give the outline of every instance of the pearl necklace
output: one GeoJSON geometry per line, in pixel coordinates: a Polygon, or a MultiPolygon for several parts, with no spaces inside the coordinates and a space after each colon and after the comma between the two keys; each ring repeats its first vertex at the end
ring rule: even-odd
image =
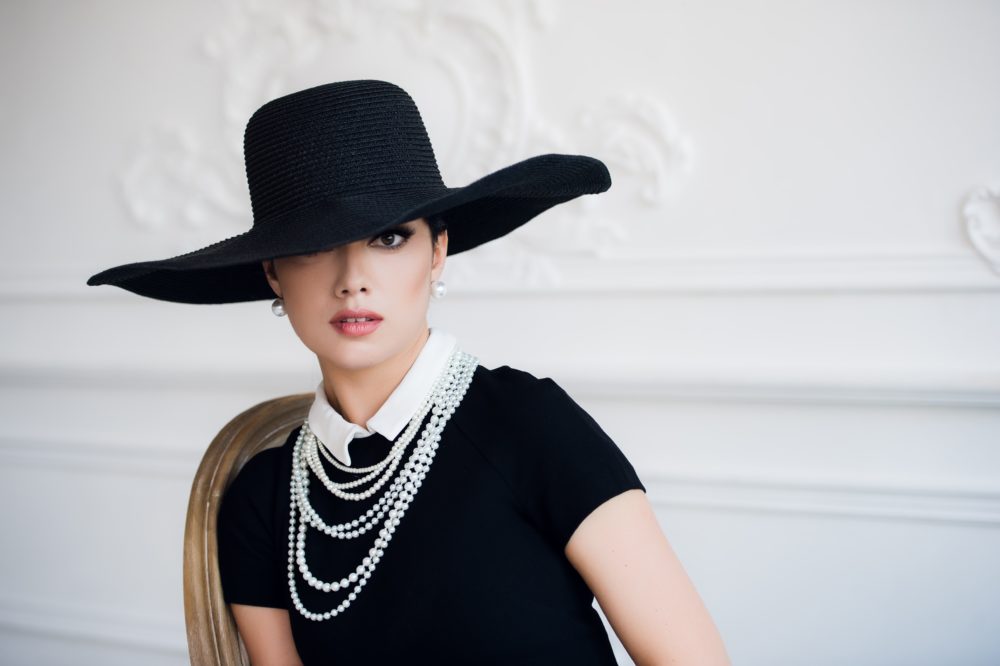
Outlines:
{"type": "Polygon", "coordinates": [[[290,487],[289,547],[287,573],[291,597],[296,608],[304,617],[316,621],[326,620],[345,611],[370,578],[408,507],[417,493],[438,449],[442,430],[464,397],[479,360],[456,347],[425,399],[385,459],[374,465],[363,468],[345,466],[336,461],[311,430],[308,419],[304,422],[294,446],[290,487]],[[368,555],[351,573],[337,581],[322,581],[312,574],[306,562],[305,551],[307,528],[312,527],[333,538],[350,539],[364,535],[383,519],[388,514],[368,555]],[[333,495],[349,501],[360,501],[370,497],[389,480],[429,410],[431,415],[417,445],[399,473],[376,503],[358,518],[340,524],[327,524],[309,503],[309,469],[333,495]],[[295,575],[296,568],[310,586],[328,593],[355,586],[336,607],[322,613],[310,612],[299,599],[295,575]],[[330,480],[319,458],[321,454],[341,471],[366,475],[353,481],[337,483],[330,480]],[[346,490],[377,478],[375,484],[359,493],[346,490]],[[296,527],[296,512],[301,515],[296,527]]]}

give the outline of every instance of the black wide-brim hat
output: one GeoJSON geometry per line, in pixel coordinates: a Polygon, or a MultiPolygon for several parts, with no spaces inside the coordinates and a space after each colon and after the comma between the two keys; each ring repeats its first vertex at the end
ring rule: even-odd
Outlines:
{"type": "Polygon", "coordinates": [[[244,155],[253,215],[252,229],[200,249],[167,259],[137,262],[110,268],[88,278],[87,285],[114,285],[143,296],[182,303],[213,304],[270,299],[275,297],[261,266],[263,260],[318,251],[370,237],[417,218],[440,214],[448,227],[448,255],[454,255],[509,233],[549,208],[579,196],[604,192],[611,186],[610,174],[601,160],[581,155],[547,154],[532,157],[490,173],[465,186],[454,188],[444,186],[427,132],[414,101],[401,87],[380,80],[354,80],[324,84],[280,97],[264,104],[249,119],[244,136],[244,155]]]}

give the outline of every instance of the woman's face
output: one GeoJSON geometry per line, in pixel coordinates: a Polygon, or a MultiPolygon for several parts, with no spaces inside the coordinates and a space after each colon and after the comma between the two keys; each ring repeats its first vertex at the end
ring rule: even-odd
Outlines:
{"type": "Polygon", "coordinates": [[[427,312],[430,295],[430,283],[442,273],[447,252],[447,230],[439,236],[437,245],[433,246],[429,228],[423,219],[417,218],[374,236],[312,254],[278,258],[262,262],[265,274],[275,293],[282,298],[289,321],[299,338],[319,358],[321,366],[352,370],[374,366],[411,349],[427,328],[427,312]],[[382,318],[375,330],[364,335],[348,335],[332,323],[337,313],[345,309],[365,309],[373,311],[382,318]]]}

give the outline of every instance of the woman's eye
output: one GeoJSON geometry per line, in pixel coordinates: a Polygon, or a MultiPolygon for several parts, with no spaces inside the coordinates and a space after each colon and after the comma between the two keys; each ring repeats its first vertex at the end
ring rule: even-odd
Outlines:
{"type": "Polygon", "coordinates": [[[414,232],[405,227],[400,227],[380,234],[373,239],[378,243],[378,246],[384,249],[393,250],[402,247],[414,232]]]}

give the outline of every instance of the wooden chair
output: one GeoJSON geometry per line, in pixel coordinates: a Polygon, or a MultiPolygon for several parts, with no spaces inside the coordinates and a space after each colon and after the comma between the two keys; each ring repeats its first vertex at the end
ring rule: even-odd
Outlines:
{"type": "Polygon", "coordinates": [[[314,398],[314,393],[303,393],[265,401],[248,409],[228,422],[212,441],[202,459],[193,481],[186,520],[183,569],[185,617],[190,659],[193,666],[249,666],[250,662],[231,613],[223,598],[218,568],[216,530],[218,511],[223,494],[246,462],[259,451],[283,444],[292,430],[303,422],[314,398]]]}

